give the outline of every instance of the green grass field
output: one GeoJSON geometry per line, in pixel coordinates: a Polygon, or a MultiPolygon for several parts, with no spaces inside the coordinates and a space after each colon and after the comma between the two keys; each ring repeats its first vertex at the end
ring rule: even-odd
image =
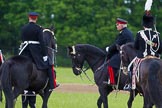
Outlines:
{"type": "MultiPolygon", "coordinates": [[[[98,93],[67,93],[53,92],[49,100],[48,104],[49,108],[97,108],[96,102],[98,97],[98,93]]],[[[111,93],[109,96],[109,108],[127,108],[127,105],[126,105],[129,94],[118,93],[116,97],[116,95],[115,93],[111,93]]],[[[142,97],[138,96],[137,96],[133,104],[133,108],[142,108],[142,97]]],[[[42,101],[40,97],[41,96],[37,96],[37,102],[36,106],[37,108],[41,108],[42,101]]],[[[21,108],[21,101],[19,97],[16,103],[16,108],[21,108]]],[[[4,108],[4,102],[2,103],[0,103],[0,108],[4,108]]]]}
{"type": "MultiPolygon", "coordinates": [[[[50,108],[97,108],[97,107],[96,103],[99,95],[98,93],[73,93],[54,91],[49,99],[48,106],[50,108]]],[[[60,84],[67,83],[92,84],[85,76],[81,76],[83,77],[83,81],[79,76],[75,76],[72,72],[72,69],[70,68],[66,68],[58,67],[57,69],[56,67],[57,75],[57,79],[60,84]]],[[[110,94],[108,98],[109,98],[109,108],[127,108],[127,102],[129,95],[128,93],[117,93],[117,96],[114,92],[110,94]]],[[[143,102],[142,97],[138,95],[135,99],[134,103],[133,104],[133,108],[142,108],[143,102]]],[[[36,106],[37,108],[41,108],[42,101],[39,95],[37,95],[37,101],[36,106]]],[[[21,100],[20,95],[16,103],[16,108],[21,108],[21,100]]],[[[90,69],[89,71],[88,69],[87,73],[91,78],[93,81],[93,75],[90,69]]],[[[0,108],[4,108],[4,100],[1,104],[0,102],[0,108]]]]}

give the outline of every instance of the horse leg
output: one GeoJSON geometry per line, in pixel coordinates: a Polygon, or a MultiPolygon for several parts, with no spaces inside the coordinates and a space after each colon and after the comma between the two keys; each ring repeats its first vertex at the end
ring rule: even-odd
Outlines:
{"type": "Polygon", "coordinates": [[[42,98],[43,101],[42,108],[47,108],[47,105],[49,97],[51,93],[50,91],[49,93],[49,89],[45,89],[45,91],[44,92],[40,92],[39,94],[42,98]]]}
{"type": "Polygon", "coordinates": [[[108,100],[107,96],[103,96],[103,104],[104,108],[108,108],[108,100]]]}
{"type": "Polygon", "coordinates": [[[102,95],[101,98],[102,96],[103,104],[104,108],[108,108],[108,99],[106,95],[102,95]]]}
{"type": "Polygon", "coordinates": [[[15,106],[17,98],[23,91],[24,90],[16,87],[15,87],[13,91],[13,105],[15,106]]]}
{"type": "Polygon", "coordinates": [[[4,107],[9,108],[14,108],[14,101],[12,91],[4,90],[4,94],[6,99],[6,106],[4,107]]]}
{"type": "Polygon", "coordinates": [[[153,105],[152,104],[150,100],[149,94],[147,90],[145,90],[144,96],[143,100],[144,98],[144,104],[143,108],[152,108],[153,105]]]}
{"type": "Polygon", "coordinates": [[[101,96],[100,95],[97,101],[97,104],[98,108],[101,108],[102,102],[101,96]]]}
{"type": "Polygon", "coordinates": [[[99,88],[100,98],[102,99],[103,105],[104,108],[108,108],[108,100],[107,95],[112,91],[107,90],[109,89],[103,88],[99,88]]]}
{"type": "Polygon", "coordinates": [[[132,106],[132,102],[133,104],[134,99],[138,93],[138,91],[136,90],[134,91],[132,90],[131,89],[129,99],[127,103],[128,108],[131,108],[132,106]],[[135,95],[134,93],[135,92],[135,95]]]}

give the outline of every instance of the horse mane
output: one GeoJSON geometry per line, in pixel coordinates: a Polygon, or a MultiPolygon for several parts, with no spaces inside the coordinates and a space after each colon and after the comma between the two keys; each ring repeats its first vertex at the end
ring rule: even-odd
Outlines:
{"type": "Polygon", "coordinates": [[[130,48],[131,49],[135,49],[134,46],[134,42],[129,42],[125,44],[121,46],[121,47],[125,49],[130,48]]]}
{"type": "Polygon", "coordinates": [[[131,48],[134,48],[134,42],[129,42],[124,45],[127,46],[131,48]]]}
{"type": "Polygon", "coordinates": [[[101,49],[93,45],[87,44],[77,44],[76,47],[77,50],[82,51],[88,53],[93,53],[100,56],[106,56],[106,53],[101,49]]]}

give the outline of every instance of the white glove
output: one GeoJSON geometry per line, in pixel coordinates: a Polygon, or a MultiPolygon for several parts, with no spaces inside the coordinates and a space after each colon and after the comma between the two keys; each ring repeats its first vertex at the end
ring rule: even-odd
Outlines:
{"type": "Polygon", "coordinates": [[[46,60],[47,62],[48,56],[43,56],[44,63],[46,60]]]}
{"type": "Polygon", "coordinates": [[[109,47],[106,47],[106,52],[110,51],[109,50],[109,47]]]}

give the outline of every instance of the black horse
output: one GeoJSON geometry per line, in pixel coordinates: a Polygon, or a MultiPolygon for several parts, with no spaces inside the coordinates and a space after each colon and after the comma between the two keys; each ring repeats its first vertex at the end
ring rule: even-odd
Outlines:
{"type": "MultiPolygon", "coordinates": [[[[72,65],[73,73],[76,75],[80,75],[80,74],[85,71],[82,69],[84,64],[84,61],[88,61],[87,62],[92,70],[94,74],[94,78],[95,82],[98,87],[98,90],[100,95],[98,99],[97,104],[98,108],[101,108],[102,103],[104,107],[104,108],[108,108],[108,97],[109,93],[113,91],[113,87],[107,85],[109,74],[108,76],[107,68],[106,57],[106,53],[102,50],[94,46],[87,44],[78,44],[74,46],[69,46],[68,49],[68,53],[70,56],[72,61],[72,65]]],[[[128,80],[128,76],[124,74],[122,73],[124,72],[120,72],[120,77],[118,73],[115,78],[117,82],[119,77],[120,81],[119,79],[118,89],[120,90],[123,90],[124,85],[126,84],[128,80]]],[[[134,97],[133,98],[133,93],[131,90],[130,95],[127,105],[128,103],[128,108],[131,108],[134,97]]]]}
{"type": "MultiPolygon", "coordinates": [[[[139,81],[137,81],[137,87],[142,88],[143,97],[144,103],[143,108],[152,108],[154,104],[156,107],[157,108],[162,108],[162,101],[161,103],[162,97],[162,64],[162,60],[158,58],[150,56],[149,56],[145,58],[143,58],[141,63],[139,67],[139,81]]],[[[137,54],[136,55],[136,51],[133,46],[133,43],[129,43],[120,47],[121,53],[121,59],[123,62],[123,66],[128,66],[128,65],[133,59],[137,54]]]]}
{"type": "MultiPolygon", "coordinates": [[[[31,60],[27,57],[20,55],[16,55],[18,56],[14,56],[6,60],[2,65],[0,69],[1,77],[2,90],[3,90],[6,100],[6,108],[14,108],[15,99],[21,94],[22,94],[25,89],[27,90],[34,91],[42,97],[43,101],[42,108],[47,108],[47,103],[51,92],[49,92],[49,85],[48,81],[47,70],[39,70],[37,69],[35,64],[31,62],[31,60]]],[[[50,30],[45,30],[43,36],[49,35],[53,36],[53,32],[50,30]]],[[[51,40],[49,41],[53,41],[55,40],[51,40]]]]}

